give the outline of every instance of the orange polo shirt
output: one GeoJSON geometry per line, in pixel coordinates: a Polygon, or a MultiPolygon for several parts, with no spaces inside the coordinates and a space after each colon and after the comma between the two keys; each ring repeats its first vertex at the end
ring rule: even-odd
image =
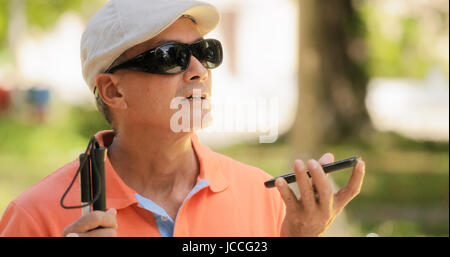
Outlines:
{"type": "MultiPolygon", "coordinates": [[[[169,233],[165,228],[164,218],[150,199],[145,199],[124,183],[115,171],[108,158],[105,164],[106,188],[106,201],[107,209],[113,208],[117,209],[118,236],[186,236],[279,236],[282,222],[285,214],[285,206],[277,190],[265,188],[263,182],[273,177],[259,169],[246,165],[213,151],[201,144],[197,136],[193,134],[191,141],[200,165],[200,171],[196,188],[187,196],[171,226],[169,225],[169,233]],[[146,203],[150,203],[150,209],[146,203]]],[[[10,203],[5,212],[0,222],[0,236],[61,236],[63,229],[81,216],[81,209],[63,209],[60,205],[61,197],[73,178],[78,168],[79,163],[78,159],[64,166],[42,180],[10,203]]],[[[64,201],[66,205],[80,205],[80,190],[79,177],[64,201]]],[[[96,138],[102,146],[110,145],[114,136],[112,131],[103,131],[96,134],[96,138]]]]}

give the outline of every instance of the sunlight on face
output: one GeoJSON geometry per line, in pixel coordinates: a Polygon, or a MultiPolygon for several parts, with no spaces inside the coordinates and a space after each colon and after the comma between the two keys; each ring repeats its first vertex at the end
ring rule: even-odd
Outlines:
{"type": "MultiPolygon", "coordinates": [[[[170,129],[170,121],[172,117],[179,110],[170,108],[172,100],[177,97],[186,98],[193,94],[194,89],[199,90],[206,100],[210,97],[211,87],[211,73],[209,69],[204,68],[196,58],[192,56],[190,64],[187,70],[181,73],[172,75],[166,75],[152,74],[128,70],[119,70],[115,73],[121,76],[120,84],[124,91],[123,95],[128,107],[124,113],[118,115],[119,122],[128,126],[136,126],[144,128],[153,128],[170,129]]],[[[130,59],[139,54],[167,42],[178,42],[190,44],[202,38],[195,23],[188,18],[180,18],[167,29],[155,37],[130,49],[123,55],[126,59],[130,59]]],[[[191,127],[193,126],[192,121],[194,120],[193,99],[186,101],[190,103],[190,119],[191,127]]],[[[203,109],[200,114],[200,119],[209,113],[209,109],[203,109]]]]}

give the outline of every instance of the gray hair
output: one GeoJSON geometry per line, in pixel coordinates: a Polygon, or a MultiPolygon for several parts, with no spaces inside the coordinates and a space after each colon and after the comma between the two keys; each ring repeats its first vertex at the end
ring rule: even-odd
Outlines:
{"type": "Polygon", "coordinates": [[[110,112],[108,107],[103,101],[98,91],[96,86],[94,89],[94,96],[96,101],[96,105],[98,110],[103,116],[107,122],[109,126],[113,127],[112,126],[112,121],[110,112]]]}

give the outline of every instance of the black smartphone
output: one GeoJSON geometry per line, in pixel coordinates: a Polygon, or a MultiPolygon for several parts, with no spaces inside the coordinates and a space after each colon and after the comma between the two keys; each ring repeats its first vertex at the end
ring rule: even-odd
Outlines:
{"type": "MultiPolygon", "coordinates": [[[[322,165],[322,167],[325,173],[328,173],[339,170],[355,166],[359,158],[359,156],[356,156],[349,158],[331,163],[330,164],[322,165]]],[[[266,187],[271,188],[271,187],[275,187],[275,180],[280,177],[284,178],[287,182],[288,183],[292,183],[296,181],[295,173],[291,173],[280,176],[279,176],[267,181],[264,183],[266,187]]],[[[306,169],[307,174],[310,178],[311,176],[309,173],[308,169],[306,169]]]]}

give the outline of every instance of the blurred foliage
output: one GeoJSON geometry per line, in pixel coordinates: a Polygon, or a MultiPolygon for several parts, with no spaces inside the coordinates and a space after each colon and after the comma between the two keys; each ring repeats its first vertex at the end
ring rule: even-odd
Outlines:
{"type": "Polygon", "coordinates": [[[448,4],[446,9],[440,8],[445,6],[445,2],[430,3],[414,1],[409,2],[402,1],[406,4],[416,5],[416,8],[405,8],[401,11],[394,11],[394,6],[387,6],[387,4],[395,4],[381,1],[364,1],[360,8],[360,12],[364,18],[367,26],[366,40],[367,44],[368,70],[372,77],[397,77],[424,78],[431,66],[439,66],[448,77],[449,71],[449,59],[441,49],[446,46],[448,56],[449,17],[448,4]]]}
{"type": "MultiPolygon", "coordinates": [[[[33,28],[46,29],[54,25],[61,15],[65,12],[70,11],[74,11],[82,15],[84,14],[91,15],[93,10],[98,9],[101,5],[105,3],[105,0],[29,0],[25,0],[25,11],[27,19],[27,24],[33,28]]],[[[10,2],[16,0],[0,0],[0,49],[6,47],[7,45],[8,28],[10,16],[10,2]]]]}
{"type": "Polygon", "coordinates": [[[17,154],[22,156],[37,155],[44,152],[56,153],[59,149],[69,149],[81,142],[87,142],[96,133],[101,130],[110,129],[103,117],[93,108],[74,106],[58,106],[64,110],[44,124],[30,122],[31,119],[27,116],[18,118],[14,115],[7,116],[0,119],[0,153],[10,153],[17,154]]]}
{"type": "Polygon", "coordinates": [[[0,49],[5,47],[6,46],[8,25],[9,15],[8,9],[9,5],[9,1],[7,0],[0,0],[0,49]]]}
{"type": "Polygon", "coordinates": [[[26,0],[26,13],[28,24],[42,28],[47,28],[56,23],[60,16],[60,15],[69,10],[75,11],[80,13],[83,11],[83,7],[87,4],[94,5],[99,1],[91,0],[69,0],[71,1],[63,0],[26,0]]]}
{"type": "Polygon", "coordinates": [[[68,114],[71,118],[71,123],[72,121],[74,131],[79,135],[86,139],[88,139],[98,132],[98,131],[111,129],[110,127],[102,115],[96,110],[92,108],[77,106],[70,109],[68,114]]]}
{"type": "Polygon", "coordinates": [[[82,152],[84,151],[88,141],[96,132],[109,128],[101,115],[93,107],[83,107],[67,106],[62,104],[58,104],[57,112],[52,113],[47,122],[43,124],[31,122],[33,119],[29,118],[29,113],[12,113],[8,116],[0,116],[0,215],[9,202],[34,184],[60,167],[73,160],[82,152]]]}

